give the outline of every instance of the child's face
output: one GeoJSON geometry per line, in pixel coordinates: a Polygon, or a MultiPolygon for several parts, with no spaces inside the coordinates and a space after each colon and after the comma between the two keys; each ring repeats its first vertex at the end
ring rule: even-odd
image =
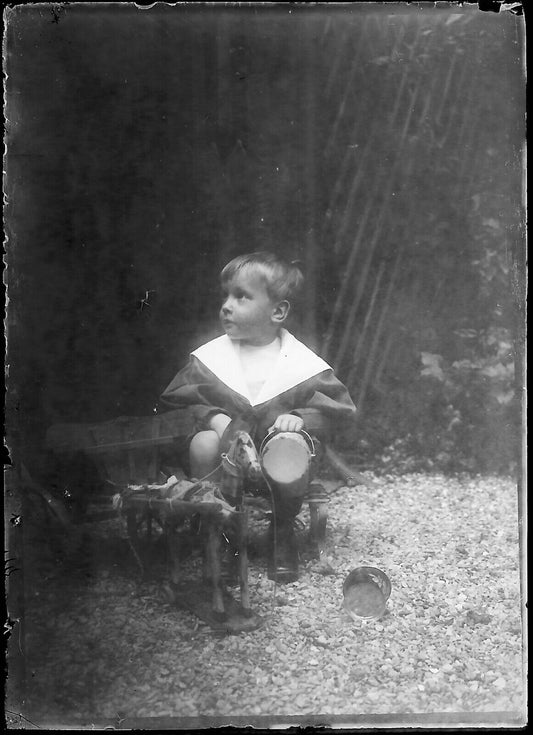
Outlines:
{"type": "Polygon", "coordinates": [[[241,270],[229,281],[223,284],[223,302],[220,312],[220,320],[227,335],[232,339],[254,345],[262,345],[269,344],[276,336],[279,326],[275,319],[277,305],[269,296],[263,279],[252,271],[245,272],[241,270]]]}

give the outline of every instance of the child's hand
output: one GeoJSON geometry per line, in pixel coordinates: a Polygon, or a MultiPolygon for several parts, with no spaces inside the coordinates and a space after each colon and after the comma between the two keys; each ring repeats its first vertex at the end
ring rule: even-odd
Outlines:
{"type": "Polygon", "coordinates": [[[293,432],[297,432],[303,429],[304,423],[300,417],[292,414],[283,414],[278,416],[275,422],[267,431],[293,432]]]}

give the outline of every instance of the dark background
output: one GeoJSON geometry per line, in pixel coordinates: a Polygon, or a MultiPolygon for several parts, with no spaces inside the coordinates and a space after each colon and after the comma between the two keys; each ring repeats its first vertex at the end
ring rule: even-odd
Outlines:
{"type": "Polygon", "coordinates": [[[509,471],[514,467],[518,445],[523,293],[520,265],[523,256],[522,159],[524,99],[521,20],[508,13],[481,13],[474,7],[435,9],[431,3],[413,8],[391,2],[380,8],[355,3],[344,7],[158,7],[143,11],[131,5],[19,6],[8,12],[6,38],[8,341],[8,445],[37,467],[46,429],[56,422],[98,422],[124,415],[146,415],[158,408],[158,397],[194,347],[218,334],[218,270],[235,254],[265,247],[301,261],[308,285],[294,332],[332,363],[360,409],[357,433],[344,442],[361,466],[509,471]]]}

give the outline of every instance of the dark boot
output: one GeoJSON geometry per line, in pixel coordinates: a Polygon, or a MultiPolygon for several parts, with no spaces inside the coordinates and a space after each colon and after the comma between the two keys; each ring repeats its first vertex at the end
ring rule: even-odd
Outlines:
{"type": "Polygon", "coordinates": [[[299,557],[298,546],[294,528],[293,519],[281,521],[273,518],[269,530],[268,569],[268,578],[279,583],[288,583],[296,581],[299,576],[299,557]]]}

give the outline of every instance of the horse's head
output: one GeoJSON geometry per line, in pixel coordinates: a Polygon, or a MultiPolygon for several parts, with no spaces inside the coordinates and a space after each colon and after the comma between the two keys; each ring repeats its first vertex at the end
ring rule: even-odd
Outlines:
{"type": "Polygon", "coordinates": [[[241,478],[250,480],[255,482],[259,480],[262,474],[260,460],[256,448],[252,439],[248,433],[244,431],[238,431],[230,444],[227,454],[227,459],[236,469],[241,478]]]}

